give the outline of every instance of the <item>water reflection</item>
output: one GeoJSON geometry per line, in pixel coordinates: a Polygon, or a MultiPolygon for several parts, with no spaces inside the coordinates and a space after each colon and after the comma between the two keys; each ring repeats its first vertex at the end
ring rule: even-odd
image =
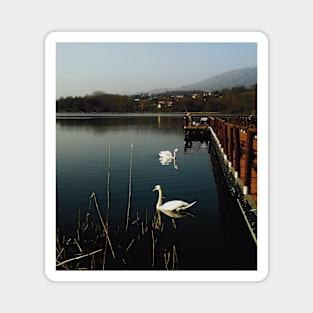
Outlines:
{"type": "Polygon", "coordinates": [[[178,129],[181,130],[183,118],[180,116],[163,116],[157,115],[143,116],[139,115],[129,116],[119,116],[112,115],[104,117],[89,117],[79,118],[58,116],[56,122],[59,128],[69,131],[75,131],[79,130],[90,131],[99,134],[103,134],[113,129],[116,131],[128,131],[126,129],[150,131],[158,130],[158,132],[169,135],[169,134],[176,133],[178,129]],[[178,120],[180,124],[176,124],[178,120]]]}
{"type": "Polygon", "coordinates": [[[210,149],[209,145],[209,141],[186,141],[185,139],[184,144],[184,152],[186,152],[191,149],[198,151],[204,151],[209,153],[210,149]]]}
{"type": "Polygon", "coordinates": [[[173,164],[173,166],[176,170],[178,169],[178,165],[175,158],[172,163],[172,159],[169,159],[160,157],[159,160],[160,164],[163,165],[168,166],[172,164],[173,164]]]}
{"type": "Polygon", "coordinates": [[[179,212],[166,210],[158,209],[159,211],[167,216],[175,219],[179,219],[183,218],[187,216],[192,217],[196,216],[190,212],[183,211],[179,212]]]}

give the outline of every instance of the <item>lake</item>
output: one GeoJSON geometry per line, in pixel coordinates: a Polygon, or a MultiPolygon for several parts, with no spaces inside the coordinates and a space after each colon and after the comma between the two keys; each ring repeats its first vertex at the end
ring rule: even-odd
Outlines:
{"type": "MultiPolygon", "coordinates": [[[[104,219],[108,219],[112,245],[119,262],[107,261],[107,269],[150,269],[152,264],[155,269],[169,268],[174,261],[176,269],[201,270],[256,270],[256,249],[241,214],[223,181],[210,151],[210,142],[193,142],[191,147],[184,147],[183,115],[133,114],[124,115],[120,114],[94,115],[81,114],[74,116],[58,113],[56,121],[56,138],[57,230],[60,238],[64,241],[77,237],[77,229],[82,230],[83,222],[94,220],[93,228],[101,228],[97,205],[104,219]],[[162,231],[158,231],[156,239],[149,229],[156,215],[156,204],[159,192],[152,192],[155,185],[161,185],[163,192],[163,202],[179,199],[189,202],[198,201],[191,208],[189,214],[180,218],[171,217],[161,213],[162,231]],[[173,153],[174,148],[178,149],[177,158],[166,164],[161,163],[158,155],[161,150],[169,150],[173,153]],[[155,239],[155,251],[151,252],[151,241],[155,239]],[[130,217],[127,223],[127,211],[130,217]]],[[[96,269],[99,260],[93,260],[92,267],[96,269]]],[[[81,262],[78,266],[87,265],[81,262]]]]}

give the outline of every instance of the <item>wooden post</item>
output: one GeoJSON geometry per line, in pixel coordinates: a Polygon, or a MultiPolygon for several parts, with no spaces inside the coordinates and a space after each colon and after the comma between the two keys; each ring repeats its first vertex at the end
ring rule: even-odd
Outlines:
{"type": "Polygon", "coordinates": [[[229,161],[233,163],[233,125],[229,124],[228,127],[228,155],[229,161]]]}
{"type": "Polygon", "coordinates": [[[221,122],[220,124],[220,119],[217,119],[217,135],[220,141],[221,137],[221,133],[220,129],[221,125],[220,126],[221,122]]]}
{"type": "Polygon", "coordinates": [[[222,130],[222,122],[220,118],[219,120],[219,138],[222,143],[223,141],[223,140],[222,133],[223,135],[222,130]]]}
{"type": "Polygon", "coordinates": [[[228,136],[227,125],[225,124],[223,124],[223,143],[224,151],[228,158],[228,136]]]}
{"type": "Polygon", "coordinates": [[[234,130],[235,149],[235,171],[239,172],[238,173],[238,179],[240,176],[240,161],[241,153],[240,146],[240,142],[239,127],[235,127],[234,130]]]}
{"type": "Polygon", "coordinates": [[[249,131],[249,129],[248,128],[246,135],[246,153],[245,168],[245,172],[244,185],[248,187],[249,192],[250,192],[251,186],[251,174],[253,155],[253,132],[249,131]]]}

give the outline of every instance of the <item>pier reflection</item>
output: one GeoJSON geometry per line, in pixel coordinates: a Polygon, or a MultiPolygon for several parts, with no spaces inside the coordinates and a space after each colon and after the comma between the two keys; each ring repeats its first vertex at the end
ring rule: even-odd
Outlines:
{"type": "Polygon", "coordinates": [[[257,246],[253,240],[241,212],[236,200],[231,194],[227,183],[225,179],[213,149],[211,147],[210,152],[211,163],[218,193],[218,199],[221,221],[221,226],[223,230],[225,243],[226,244],[228,253],[231,254],[235,267],[242,268],[257,269],[257,246]]]}

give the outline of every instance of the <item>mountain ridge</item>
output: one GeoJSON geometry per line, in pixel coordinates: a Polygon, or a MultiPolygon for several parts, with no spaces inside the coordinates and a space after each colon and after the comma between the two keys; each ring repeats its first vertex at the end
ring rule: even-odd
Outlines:
{"type": "Polygon", "coordinates": [[[244,87],[250,87],[253,85],[257,84],[257,67],[246,67],[243,68],[227,71],[198,82],[190,84],[175,88],[162,88],[151,90],[150,93],[160,93],[170,91],[185,91],[196,90],[211,91],[243,86],[244,87]]]}

